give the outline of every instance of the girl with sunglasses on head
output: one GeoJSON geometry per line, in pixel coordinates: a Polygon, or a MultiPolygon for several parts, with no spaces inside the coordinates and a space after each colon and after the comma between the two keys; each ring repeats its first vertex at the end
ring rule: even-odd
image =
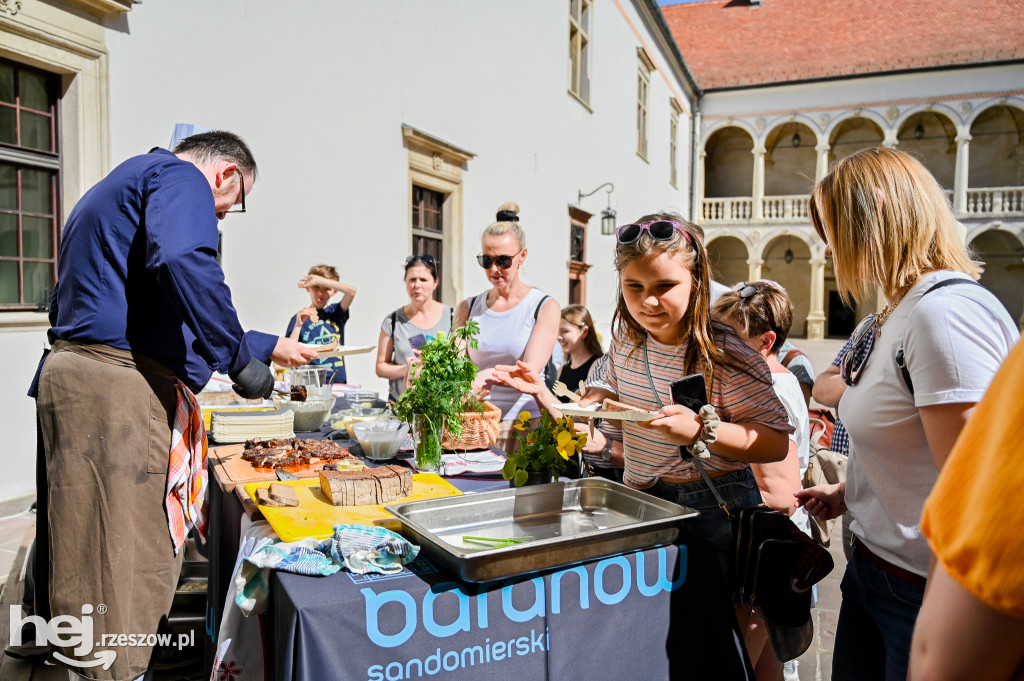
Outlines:
{"type": "Polygon", "coordinates": [[[847,480],[837,485],[824,485],[797,492],[797,501],[813,515],[828,519],[849,510],[854,549],[842,582],[843,597],[835,640],[832,679],[906,679],[911,636],[925,588],[931,553],[919,525],[923,504],[966,420],[1020,333],[999,300],[975,282],[980,268],[971,259],[942,188],[922,164],[905,153],[885,148],[868,148],[841,160],[812,192],[809,208],[814,228],[831,250],[837,285],[844,301],[870,302],[877,286],[888,301],[880,314],[869,316],[855,331],[846,357],[840,363],[840,375],[848,385],[837,408],[851,441],[847,480]]]}
{"type": "Polygon", "coordinates": [[[453,309],[435,300],[433,295],[438,283],[436,261],[432,255],[413,255],[406,259],[404,267],[405,273],[404,278],[409,302],[386,316],[382,323],[378,344],[378,354],[376,364],[376,375],[389,380],[389,401],[397,401],[408,385],[412,368],[420,358],[419,348],[428,340],[440,333],[450,333],[453,317],[453,309]]]}
{"type": "Polygon", "coordinates": [[[512,451],[516,444],[512,427],[521,412],[528,411],[533,419],[539,419],[540,410],[533,398],[505,385],[494,384],[492,373],[495,365],[514,365],[520,360],[539,373],[551,358],[558,329],[560,306],[553,298],[523,282],[520,277],[520,268],[527,258],[525,233],[519,224],[519,205],[507,202],[499,207],[495,222],[484,230],[481,253],[476,258],[485,272],[492,288],[459,303],[455,312],[456,326],[462,326],[470,317],[480,325],[476,348],[469,348],[469,357],[480,370],[473,388],[479,393],[490,391],[487,399],[503,410],[497,446],[506,451],[512,451]]]}
{"type": "Polygon", "coordinates": [[[625,455],[624,483],[664,499],[700,510],[700,516],[687,521],[687,527],[713,544],[724,576],[731,584],[733,539],[730,517],[744,507],[762,502],[748,462],[780,461],[787,455],[789,426],[786,411],[773,390],[771,376],[765,361],[727,326],[711,320],[709,267],[702,241],[695,236],[695,227],[674,214],[654,214],[618,228],[615,265],[619,275],[619,298],[615,314],[606,380],[611,389],[589,388],[580,402],[582,406],[611,398],[661,415],[647,422],[622,421],[625,455]],[[673,403],[670,385],[681,377],[697,373],[704,375],[708,399],[721,422],[715,429],[712,418],[673,403]],[[680,445],[690,445],[700,453],[699,438],[708,452],[682,459],[680,445]],[[717,440],[709,443],[706,429],[713,428],[717,440]]]}

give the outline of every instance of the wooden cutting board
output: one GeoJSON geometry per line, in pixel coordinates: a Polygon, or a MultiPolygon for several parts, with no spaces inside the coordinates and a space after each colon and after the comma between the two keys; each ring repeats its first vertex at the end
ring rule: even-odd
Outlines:
{"type": "MultiPolygon", "coordinates": [[[[208,449],[209,465],[217,481],[225,492],[230,492],[238,485],[253,482],[272,482],[278,480],[276,469],[260,468],[254,468],[251,463],[241,458],[244,448],[244,443],[212,447],[208,449]]],[[[328,461],[322,461],[310,466],[288,466],[283,469],[295,475],[301,479],[318,478],[319,473],[328,461]]]]}
{"type": "MultiPolygon", "coordinates": [[[[276,507],[258,506],[264,517],[283,541],[288,542],[308,537],[322,539],[332,536],[334,524],[388,525],[398,521],[380,505],[334,506],[327,499],[320,488],[319,481],[300,480],[281,483],[295,488],[300,504],[294,507],[276,507]]],[[[388,503],[400,503],[462,495],[460,491],[438,475],[414,473],[412,495],[388,503]]],[[[257,488],[269,486],[270,482],[245,483],[244,489],[255,505],[257,488]]]]}

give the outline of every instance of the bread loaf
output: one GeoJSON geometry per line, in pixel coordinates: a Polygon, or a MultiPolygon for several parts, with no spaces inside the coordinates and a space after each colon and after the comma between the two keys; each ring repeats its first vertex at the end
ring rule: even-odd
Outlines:
{"type": "Polygon", "coordinates": [[[629,411],[635,411],[643,413],[647,413],[648,410],[637,407],[619,402],[606,398],[603,402],[602,407],[604,411],[616,412],[629,411]]]}
{"type": "Polygon", "coordinates": [[[386,465],[357,471],[322,471],[319,476],[322,492],[333,505],[379,505],[409,496],[412,492],[413,475],[411,470],[402,466],[386,465]]]}
{"type": "Polygon", "coordinates": [[[269,492],[268,488],[262,487],[256,490],[257,501],[259,505],[270,507],[280,507],[285,505],[271,498],[269,492]]]}
{"type": "Polygon", "coordinates": [[[278,503],[282,506],[294,507],[299,505],[299,501],[294,487],[280,483],[272,483],[269,487],[268,491],[270,499],[278,503]]]}

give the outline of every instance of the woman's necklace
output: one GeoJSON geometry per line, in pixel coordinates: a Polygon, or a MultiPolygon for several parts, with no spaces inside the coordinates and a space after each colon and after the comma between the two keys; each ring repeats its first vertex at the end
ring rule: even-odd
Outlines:
{"type": "Polygon", "coordinates": [[[876,323],[878,327],[882,326],[909,291],[916,283],[916,279],[899,291],[892,301],[886,304],[886,305],[876,319],[876,323]]]}

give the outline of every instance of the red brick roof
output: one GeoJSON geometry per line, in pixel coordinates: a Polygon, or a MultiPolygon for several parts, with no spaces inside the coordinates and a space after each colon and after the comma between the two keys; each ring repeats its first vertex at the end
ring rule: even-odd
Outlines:
{"type": "Polygon", "coordinates": [[[750,7],[748,0],[713,0],[662,7],[662,12],[697,83],[703,90],[952,65],[984,63],[1024,58],[1024,8],[1020,0],[784,0],[763,0],[760,7],[750,7]]]}

